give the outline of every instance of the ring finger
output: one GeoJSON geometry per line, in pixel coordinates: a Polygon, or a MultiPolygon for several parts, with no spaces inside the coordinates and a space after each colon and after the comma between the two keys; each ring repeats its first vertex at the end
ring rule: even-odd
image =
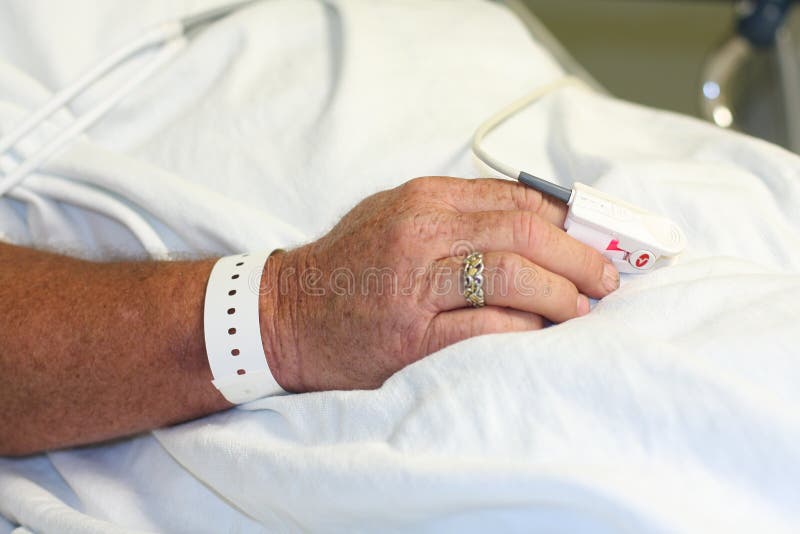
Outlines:
{"type": "MultiPolygon", "coordinates": [[[[554,322],[561,322],[589,313],[589,299],[580,293],[572,282],[535,264],[524,257],[511,252],[488,252],[483,255],[484,270],[482,287],[486,305],[505,307],[541,315],[554,322]]],[[[464,259],[459,257],[450,257],[435,262],[430,272],[429,294],[428,298],[437,312],[453,310],[470,306],[464,295],[464,259]]]]}

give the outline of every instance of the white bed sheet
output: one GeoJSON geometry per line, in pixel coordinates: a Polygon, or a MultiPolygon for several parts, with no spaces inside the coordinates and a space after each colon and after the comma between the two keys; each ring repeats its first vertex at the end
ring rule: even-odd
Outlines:
{"type": "MultiPolygon", "coordinates": [[[[377,391],[333,392],[269,399],[187,424],[112,444],[0,462],[0,532],[20,523],[36,532],[202,532],[511,530],[557,532],[796,531],[800,525],[800,454],[798,301],[800,297],[800,159],[780,148],[690,119],[571,89],[552,95],[499,130],[488,142],[501,157],[540,175],[583,181],[674,218],[686,230],[690,246],[678,264],[646,276],[631,276],[587,317],[534,333],[482,337],[458,344],[403,370],[377,391]]],[[[104,254],[141,255],[142,249],[124,228],[103,216],[50,199],[54,178],[86,182],[125,199],[148,216],[174,252],[217,253],[291,245],[319,236],[363,195],[427,174],[483,175],[467,150],[474,126],[510,100],[562,74],[509,13],[486,2],[273,1],[217,25],[198,38],[180,59],[71,150],[25,184],[38,203],[0,199],[0,233],[9,241],[104,254]]],[[[144,24],[200,7],[200,2],[58,2],[15,0],[0,5],[0,126],[3,131],[110,47],[134,35],[144,24]]]]}

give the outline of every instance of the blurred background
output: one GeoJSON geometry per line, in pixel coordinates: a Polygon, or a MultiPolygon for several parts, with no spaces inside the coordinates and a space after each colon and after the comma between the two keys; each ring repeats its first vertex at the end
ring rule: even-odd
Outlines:
{"type": "Polygon", "coordinates": [[[772,141],[800,152],[800,65],[795,43],[800,37],[800,14],[792,0],[515,0],[508,3],[533,16],[526,20],[534,33],[546,33],[563,47],[565,60],[575,69],[585,69],[585,73],[612,94],[627,100],[695,116],[772,141]]]}

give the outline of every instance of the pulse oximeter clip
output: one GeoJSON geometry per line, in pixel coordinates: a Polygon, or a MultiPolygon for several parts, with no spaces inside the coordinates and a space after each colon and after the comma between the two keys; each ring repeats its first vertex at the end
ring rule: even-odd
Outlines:
{"type": "Polygon", "coordinates": [[[667,218],[650,212],[601,192],[584,184],[575,183],[568,204],[569,208],[565,223],[565,229],[569,235],[601,252],[622,273],[639,273],[648,271],[657,266],[670,264],[685,249],[685,238],[679,227],[667,218]]]}
{"type": "Polygon", "coordinates": [[[574,78],[567,77],[522,98],[486,121],[476,132],[473,142],[473,151],[478,159],[491,168],[536,190],[556,198],[566,203],[568,207],[564,228],[569,235],[600,252],[622,273],[645,273],[656,267],[669,264],[683,251],[686,245],[686,239],[680,228],[666,217],[650,212],[581,183],[574,183],[572,189],[566,188],[503,164],[490,156],[480,145],[484,137],[507,119],[547,94],[568,85],[578,85],[585,87],[584,83],[574,78]]]}

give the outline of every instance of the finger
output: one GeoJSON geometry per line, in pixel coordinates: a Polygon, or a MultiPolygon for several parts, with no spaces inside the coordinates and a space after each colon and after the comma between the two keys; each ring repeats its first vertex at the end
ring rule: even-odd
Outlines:
{"type": "MultiPolygon", "coordinates": [[[[574,284],[565,278],[540,267],[521,256],[513,253],[492,252],[484,254],[483,288],[486,305],[509,308],[543,316],[557,323],[589,313],[589,302],[586,296],[580,294],[574,284]]],[[[436,312],[455,310],[469,305],[463,294],[463,258],[451,257],[437,262],[432,266],[427,298],[436,312]]]]}
{"type": "Polygon", "coordinates": [[[461,214],[456,214],[450,219],[439,223],[443,229],[438,235],[438,247],[436,251],[440,257],[460,255],[461,250],[454,250],[454,242],[460,247],[467,242],[474,250],[485,252],[509,251],[523,256],[536,264],[573,282],[580,291],[594,298],[602,298],[619,287],[619,273],[599,252],[578,241],[544,219],[529,211],[493,211],[461,214]]]}
{"type": "Polygon", "coordinates": [[[454,191],[456,195],[452,203],[460,212],[509,211],[529,211],[535,213],[544,219],[562,229],[568,212],[566,204],[516,181],[503,179],[484,178],[467,180],[460,180],[454,191]]]}
{"type": "Polygon", "coordinates": [[[486,307],[478,309],[465,309],[447,312],[438,314],[431,322],[427,333],[427,352],[431,353],[463,340],[484,334],[518,332],[538,330],[544,327],[544,321],[542,317],[533,314],[505,308],[486,307]]]}
{"type": "Polygon", "coordinates": [[[562,202],[513,180],[489,178],[465,179],[446,177],[429,177],[408,182],[406,186],[411,189],[419,189],[421,194],[440,198],[456,211],[465,212],[501,211],[505,210],[532,211],[558,227],[563,227],[567,212],[567,206],[562,202]]]}

